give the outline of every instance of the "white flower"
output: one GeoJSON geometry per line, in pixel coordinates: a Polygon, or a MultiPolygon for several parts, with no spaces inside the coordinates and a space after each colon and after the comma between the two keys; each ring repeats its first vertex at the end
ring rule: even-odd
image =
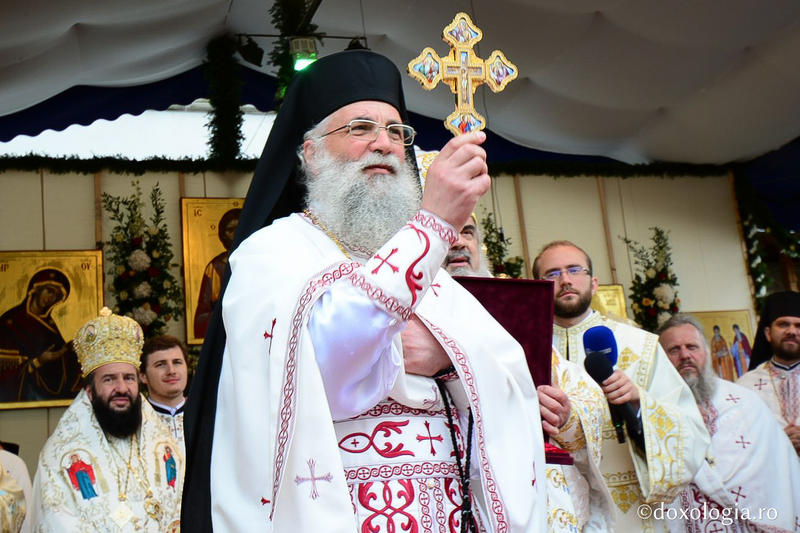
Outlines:
{"type": "Polygon", "coordinates": [[[133,290],[134,297],[139,298],[145,298],[149,297],[152,293],[152,288],[148,282],[142,282],[136,286],[133,290]]]}
{"type": "Polygon", "coordinates": [[[131,266],[133,270],[138,271],[143,271],[149,268],[151,263],[151,259],[143,249],[137,249],[132,252],[128,258],[128,262],[131,266]]]}
{"type": "Polygon", "coordinates": [[[672,314],[666,311],[663,311],[658,314],[657,319],[657,323],[659,327],[665,323],[665,322],[671,318],[672,314]]]}
{"type": "Polygon", "coordinates": [[[137,322],[143,326],[146,326],[150,324],[156,319],[158,315],[147,306],[142,306],[138,307],[133,310],[133,317],[137,322]]]}
{"type": "Polygon", "coordinates": [[[656,271],[652,268],[648,268],[645,272],[645,274],[648,279],[652,279],[655,278],[656,275],[656,271]]]}
{"type": "Polygon", "coordinates": [[[654,288],[653,293],[657,301],[667,304],[671,304],[675,297],[675,291],[670,285],[662,283],[658,286],[654,288]]]}

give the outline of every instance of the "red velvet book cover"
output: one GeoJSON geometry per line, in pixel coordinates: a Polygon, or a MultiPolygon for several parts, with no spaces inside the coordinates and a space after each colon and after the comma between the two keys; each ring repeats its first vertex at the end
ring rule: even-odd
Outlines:
{"type": "MultiPolygon", "coordinates": [[[[552,282],[541,280],[469,277],[455,277],[484,307],[522,346],[533,381],[536,386],[551,383],[551,373],[553,310],[554,299],[552,282]]],[[[546,459],[548,463],[561,464],[572,464],[572,459],[568,453],[546,442],[546,459]]]]}

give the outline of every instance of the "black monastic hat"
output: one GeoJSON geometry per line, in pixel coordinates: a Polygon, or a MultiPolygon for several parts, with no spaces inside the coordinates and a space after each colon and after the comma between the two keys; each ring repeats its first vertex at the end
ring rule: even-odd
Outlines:
{"type": "MultiPolygon", "coordinates": [[[[355,50],[338,53],[322,58],[297,74],[289,87],[255,171],[242,211],[231,251],[254,232],[280,218],[302,209],[305,192],[299,178],[299,160],[296,154],[306,132],[340,107],[359,101],[374,100],[389,103],[397,109],[402,120],[407,123],[408,119],[404,99],[400,72],[388,58],[367,50],[355,50]]],[[[221,315],[221,306],[217,305],[211,318],[185,409],[186,471],[184,485],[181,524],[183,530],[195,533],[211,533],[210,463],[213,440],[217,393],[226,337],[221,315]]],[[[416,165],[412,147],[407,148],[407,158],[411,164],[416,165]]],[[[228,271],[223,284],[223,293],[229,276],[228,271]]],[[[263,412],[254,412],[254,416],[262,416],[263,412]]]]}
{"type": "Polygon", "coordinates": [[[800,292],[786,291],[771,294],[765,299],[754,342],[750,362],[749,369],[751,370],[772,357],[772,349],[765,336],[764,329],[769,326],[778,318],[784,316],[800,317],[800,292]]]}

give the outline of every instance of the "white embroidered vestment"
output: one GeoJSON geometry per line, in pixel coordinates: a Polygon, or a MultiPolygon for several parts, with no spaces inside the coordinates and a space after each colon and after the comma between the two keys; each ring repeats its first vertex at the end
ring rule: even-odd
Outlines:
{"type": "Polygon", "coordinates": [[[736,532],[792,532],[800,529],[800,462],[788,438],[765,404],[753,391],[721,379],[715,378],[716,390],[707,404],[700,406],[711,435],[711,443],[704,462],[691,484],[681,492],[672,504],[674,520],[669,520],[670,531],[675,533],[736,532]]]}
{"type": "Polygon", "coordinates": [[[640,407],[645,439],[646,457],[641,457],[627,437],[625,443],[618,443],[608,409],[603,428],[603,445],[601,469],[614,502],[616,531],[665,531],[664,523],[650,518],[641,519],[637,513],[639,506],[646,503],[671,502],[679,490],[689,483],[701,465],[710,439],[690,390],[668,359],[658,342],[657,336],[640,329],[611,320],[593,311],[584,321],[567,329],[554,325],[553,346],[562,354],[582,367],[584,362],[583,333],[592,326],[605,325],[614,332],[618,350],[618,360],[615,368],[624,371],[637,387],[640,395],[640,407]]]}
{"type": "Polygon", "coordinates": [[[33,500],[30,505],[30,524],[34,533],[94,533],[98,532],[119,533],[139,532],[156,533],[179,531],[181,498],[184,472],[184,458],[176,441],[159,420],[147,401],[142,397],[142,423],[139,431],[131,438],[123,439],[107,437],[97,422],[86,391],[82,390],[63,415],[41,452],[33,486],[33,500]]]}
{"type": "Polygon", "coordinates": [[[456,408],[455,430],[465,439],[468,411],[472,411],[474,423],[471,465],[471,492],[480,527],[488,531],[541,531],[545,528],[544,455],[537,397],[521,348],[440,265],[456,234],[452,227],[422,210],[365,263],[347,259],[337,245],[307,218],[296,214],[277,221],[246,239],[230,257],[232,276],[222,302],[227,339],[218,392],[211,470],[212,520],[216,531],[318,531],[350,533],[381,525],[382,530],[455,531],[451,516],[461,497],[448,425],[442,416],[442,398],[433,380],[404,373],[400,333],[414,312],[448,353],[459,377],[446,384],[456,408]],[[326,390],[319,360],[328,379],[346,378],[353,388],[326,390]],[[365,354],[363,343],[374,345],[375,359],[353,366],[351,359],[365,354]]]}

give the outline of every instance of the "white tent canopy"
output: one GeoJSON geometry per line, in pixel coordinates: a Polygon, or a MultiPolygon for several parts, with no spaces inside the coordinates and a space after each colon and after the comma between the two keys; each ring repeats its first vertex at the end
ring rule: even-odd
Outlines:
{"type": "MultiPolygon", "coordinates": [[[[206,126],[209,116],[210,104],[198,101],[190,106],[173,106],[167,111],[146,111],[137,116],[126,114],[112,121],[100,119],[88,126],[72,125],[62,131],[47,130],[34,137],[21,135],[6,143],[0,143],[0,154],[14,156],[77,157],[82,158],[105,157],[120,157],[137,161],[157,157],[169,159],[193,158],[200,159],[208,156],[210,135],[206,126]]],[[[241,158],[259,158],[265,144],[275,116],[274,112],[264,113],[258,111],[247,105],[243,110],[241,158]]]]}
{"type": "MultiPolygon", "coordinates": [[[[537,149],[574,154],[604,155],[628,162],[658,160],[697,163],[721,163],[752,158],[779,147],[800,135],[800,3],[795,0],[668,0],[459,0],[453,1],[323,0],[313,19],[321,32],[338,36],[366,36],[370,48],[391,58],[401,69],[426,46],[433,46],[441,56],[447,51],[440,32],[458,11],[466,11],[485,34],[478,51],[481,58],[500,48],[522,73],[503,94],[477,94],[478,110],[488,118],[489,128],[511,141],[537,149]]],[[[256,0],[142,0],[122,3],[97,0],[32,0],[6,3],[2,8],[3,31],[0,41],[0,116],[20,111],[78,84],[114,87],[136,85],[164,79],[199,65],[204,59],[206,42],[219,33],[274,34],[268,11],[273,2],[256,0]]],[[[453,97],[444,86],[426,94],[410,77],[405,83],[408,107],[413,111],[442,119],[452,110],[453,97]]],[[[326,38],[320,55],[342,50],[348,41],[326,38]]],[[[261,36],[255,40],[269,52],[274,40],[261,36]]]]}

